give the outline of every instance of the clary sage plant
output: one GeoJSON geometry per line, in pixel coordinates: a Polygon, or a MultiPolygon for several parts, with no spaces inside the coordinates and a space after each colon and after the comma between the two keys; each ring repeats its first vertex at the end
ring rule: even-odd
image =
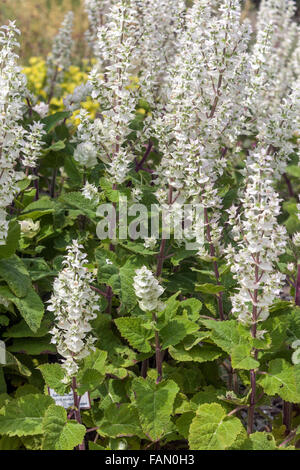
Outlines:
{"type": "Polygon", "coordinates": [[[214,450],[291,450],[300,448],[300,179],[299,156],[300,120],[300,29],[295,17],[294,0],[263,0],[252,24],[243,14],[240,0],[196,0],[189,2],[166,0],[84,0],[89,26],[85,36],[89,77],[63,96],[62,89],[73,58],[72,11],[66,15],[47,58],[47,72],[39,95],[32,92],[21,69],[17,53],[20,32],[12,20],[0,30],[0,449],[63,450],[169,449],[214,450]],[[64,109],[57,112],[52,99],[63,97],[64,109]]]}

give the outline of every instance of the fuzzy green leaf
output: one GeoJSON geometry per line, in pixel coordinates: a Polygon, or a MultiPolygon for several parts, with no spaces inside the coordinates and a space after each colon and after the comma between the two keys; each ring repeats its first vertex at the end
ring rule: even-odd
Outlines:
{"type": "Polygon", "coordinates": [[[56,405],[51,405],[46,412],[42,425],[44,435],[42,445],[42,450],[71,450],[78,445],[81,444],[84,438],[86,431],[85,427],[75,421],[67,421],[67,413],[65,409],[56,405]]]}
{"type": "Polygon", "coordinates": [[[38,435],[42,433],[42,423],[45,413],[49,406],[53,404],[53,399],[49,396],[38,394],[28,394],[8,403],[4,410],[4,414],[0,414],[0,434],[6,434],[10,436],[19,436],[38,435]]]}
{"type": "Polygon", "coordinates": [[[124,436],[138,436],[142,438],[143,436],[139,420],[137,409],[131,404],[127,403],[123,403],[119,405],[112,403],[105,410],[104,414],[104,418],[98,423],[99,427],[99,434],[104,436],[108,436],[112,438],[116,438],[124,436]]]}
{"type": "Polygon", "coordinates": [[[155,442],[162,438],[166,433],[168,427],[171,423],[171,414],[172,416],[174,402],[179,389],[176,383],[172,380],[167,380],[157,384],[147,379],[139,378],[135,378],[132,384],[132,388],[135,395],[137,408],[142,428],[144,432],[151,441],[155,442]]]}
{"type": "Polygon", "coordinates": [[[51,388],[55,390],[55,392],[59,394],[64,395],[66,389],[66,385],[62,383],[62,379],[66,376],[65,375],[64,371],[60,364],[56,363],[51,363],[53,364],[43,364],[38,367],[38,368],[41,372],[46,384],[51,388]]]}
{"type": "Polygon", "coordinates": [[[232,445],[243,427],[241,421],[235,417],[227,417],[227,412],[221,405],[214,403],[210,404],[204,404],[199,406],[196,415],[191,424],[189,434],[189,445],[191,450],[225,450],[232,445]]]}
{"type": "Polygon", "coordinates": [[[300,403],[300,365],[293,365],[282,359],[276,359],[271,361],[270,360],[268,372],[266,374],[259,376],[257,380],[267,394],[273,396],[277,394],[284,400],[293,403],[300,403]]]}
{"type": "Polygon", "coordinates": [[[16,297],[10,290],[10,289],[4,286],[0,286],[0,295],[13,303],[18,309],[20,313],[32,331],[35,332],[39,329],[44,312],[44,306],[42,301],[38,295],[33,288],[29,289],[26,296],[22,298],[16,297]]]}
{"type": "Polygon", "coordinates": [[[122,336],[126,339],[133,348],[141,352],[147,353],[151,351],[151,347],[148,340],[152,335],[151,331],[148,330],[143,327],[144,322],[141,318],[133,317],[120,317],[115,320],[115,323],[122,336]]]}
{"type": "Polygon", "coordinates": [[[12,291],[17,297],[25,297],[28,291],[31,286],[31,281],[28,273],[23,263],[20,258],[14,255],[12,257],[4,259],[0,259],[0,276],[5,280],[9,287],[12,291]]]}

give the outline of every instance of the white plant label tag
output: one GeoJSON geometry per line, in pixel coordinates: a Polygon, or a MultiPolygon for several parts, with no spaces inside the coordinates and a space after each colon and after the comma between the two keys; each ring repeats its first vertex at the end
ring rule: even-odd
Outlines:
{"type": "MultiPolygon", "coordinates": [[[[70,407],[74,406],[74,403],[73,392],[68,393],[70,394],[61,395],[57,394],[53,389],[49,388],[49,394],[54,400],[56,404],[56,405],[64,407],[66,409],[70,408],[70,407]]],[[[91,407],[90,399],[88,391],[81,396],[80,403],[79,405],[80,409],[90,409],[91,407]]]]}

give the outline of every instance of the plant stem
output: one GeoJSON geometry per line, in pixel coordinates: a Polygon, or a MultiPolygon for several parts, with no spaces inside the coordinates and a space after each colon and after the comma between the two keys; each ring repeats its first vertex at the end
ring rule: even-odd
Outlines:
{"type": "MultiPolygon", "coordinates": [[[[158,331],[155,331],[155,346],[156,366],[158,374],[157,383],[159,383],[162,379],[162,354],[158,331]]],[[[160,277],[162,273],[165,257],[166,239],[162,238],[161,242],[156,271],[156,277],[160,277]]],[[[148,360],[144,360],[142,363],[141,372],[142,376],[145,378],[147,374],[148,360]]],[[[172,197],[173,189],[171,185],[169,186],[168,201],[169,205],[173,204],[172,203],[172,197]]],[[[155,314],[153,314],[153,319],[156,323],[157,319],[155,314]]]]}
{"type": "MultiPolygon", "coordinates": [[[[34,185],[36,190],[35,199],[35,200],[39,200],[39,180],[38,178],[34,180],[34,185]]],[[[37,176],[38,176],[38,173],[37,168],[34,168],[33,171],[34,175],[37,176]]]]}
{"type": "Polygon", "coordinates": [[[298,306],[300,306],[300,264],[298,264],[297,267],[297,277],[295,289],[295,304],[298,306]]]}
{"type": "MultiPolygon", "coordinates": [[[[250,404],[248,414],[247,433],[252,435],[254,427],[254,418],[256,399],[256,373],[254,369],[250,369],[250,381],[251,387],[250,404]]],[[[256,338],[256,332],[257,326],[256,328],[257,316],[257,308],[258,292],[255,288],[253,298],[252,321],[251,334],[253,338],[256,338]]],[[[257,284],[259,277],[258,265],[256,265],[255,270],[255,280],[257,284]]],[[[255,358],[257,355],[257,351],[255,350],[255,358]]]]}
{"type": "MultiPolygon", "coordinates": [[[[209,244],[210,250],[210,256],[212,257],[216,257],[215,248],[212,241],[210,228],[207,209],[208,208],[204,208],[204,218],[206,227],[207,239],[209,244]]],[[[221,322],[222,321],[224,320],[223,299],[222,300],[223,293],[221,292],[217,294],[218,309],[221,322]]],[[[220,278],[217,261],[213,261],[214,270],[216,279],[217,285],[220,285],[220,278]]]]}
{"type": "Polygon", "coordinates": [[[147,147],[146,151],[140,162],[137,162],[136,164],[135,171],[138,172],[141,168],[142,170],[143,165],[151,152],[153,145],[151,141],[149,141],[149,143],[147,147]]]}
{"type": "Polygon", "coordinates": [[[53,198],[55,197],[55,188],[57,172],[57,168],[56,167],[53,171],[51,183],[50,192],[50,197],[53,198]]]}
{"type": "MultiPolygon", "coordinates": [[[[292,422],[292,412],[293,404],[289,402],[283,401],[283,409],[282,411],[283,417],[282,421],[286,428],[286,435],[290,434],[292,422]]],[[[297,277],[295,286],[295,304],[300,307],[300,264],[298,264],[297,267],[297,277]]]]}
{"type": "Polygon", "coordinates": [[[284,401],[283,402],[283,424],[284,424],[286,428],[285,432],[287,436],[290,433],[291,429],[291,423],[292,403],[284,401]]]}
{"type": "MultiPolygon", "coordinates": [[[[72,380],[72,387],[74,402],[74,409],[75,417],[76,421],[80,424],[82,424],[80,409],[80,405],[79,407],[80,402],[80,398],[77,393],[77,386],[76,377],[73,377],[72,380]]],[[[83,442],[78,446],[78,450],[85,450],[85,443],[83,439],[83,442]]]]}
{"type": "MultiPolygon", "coordinates": [[[[155,351],[156,363],[156,367],[158,375],[156,382],[157,383],[159,383],[162,379],[162,354],[160,342],[159,337],[159,332],[157,331],[155,331],[155,351]]],[[[153,319],[156,323],[157,322],[157,318],[155,314],[153,314],[153,319]]]]}
{"type": "Polygon", "coordinates": [[[283,177],[287,185],[288,191],[290,197],[295,197],[295,194],[293,190],[291,182],[286,173],[285,174],[284,172],[283,177]]]}

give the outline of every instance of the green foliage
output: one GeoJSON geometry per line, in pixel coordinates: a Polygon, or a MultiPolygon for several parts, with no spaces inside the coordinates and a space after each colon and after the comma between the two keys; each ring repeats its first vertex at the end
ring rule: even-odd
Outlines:
{"type": "Polygon", "coordinates": [[[132,402],[136,405],[138,412],[142,429],[145,434],[151,441],[156,442],[163,438],[166,434],[172,430],[171,419],[172,412],[175,399],[178,392],[179,388],[174,381],[168,380],[157,384],[149,380],[145,380],[141,378],[136,378],[132,384],[132,389],[135,395],[135,400],[132,402]]]}
{"type": "Polygon", "coordinates": [[[227,414],[226,409],[220,405],[215,403],[200,405],[191,424],[189,432],[189,445],[192,450],[226,450],[232,445],[239,434],[242,430],[242,423],[237,417],[228,417],[227,414]]]}
{"type": "Polygon", "coordinates": [[[65,409],[59,406],[52,405],[47,408],[42,424],[43,437],[42,446],[42,450],[74,450],[72,449],[83,442],[86,430],[84,426],[72,420],[67,421],[67,413],[65,409]]]}

